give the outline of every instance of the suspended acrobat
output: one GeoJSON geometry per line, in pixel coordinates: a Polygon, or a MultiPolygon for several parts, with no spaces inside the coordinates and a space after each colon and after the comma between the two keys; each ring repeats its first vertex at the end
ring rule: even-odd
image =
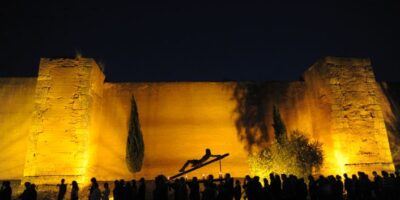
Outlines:
{"type": "Polygon", "coordinates": [[[201,165],[207,161],[208,159],[212,157],[219,158],[222,156],[220,155],[215,155],[211,154],[211,151],[208,147],[205,151],[205,155],[201,158],[198,160],[188,160],[179,171],[180,172],[184,172],[186,168],[190,163],[193,169],[201,165]]]}

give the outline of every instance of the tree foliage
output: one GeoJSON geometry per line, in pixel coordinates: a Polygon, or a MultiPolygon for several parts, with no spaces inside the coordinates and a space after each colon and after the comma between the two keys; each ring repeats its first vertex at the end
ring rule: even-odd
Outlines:
{"type": "Polygon", "coordinates": [[[293,174],[301,177],[305,177],[312,173],[312,169],[317,170],[322,166],[323,160],[323,156],[322,145],[318,141],[312,142],[302,133],[298,131],[295,131],[291,133],[289,138],[280,143],[276,141],[266,148],[261,151],[257,154],[250,156],[249,162],[251,171],[253,175],[257,175],[261,177],[265,177],[272,172],[278,173],[293,174]]]}
{"type": "Polygon", "coordinates": [[[275,133],[275,140],[269,145],[258,153],[254,154],[249,157],[250,170],[253,175],[257,175],[261,177],[265,177],[272,172],[278,173],[293,174],[301,177],[305,177],[312,173],[313,170],[317,170],[322,166],[323,160],[323,156],[322,145],[317,141],[312,142],[307,138],[305,134],[299,131],[294,131],[289,134],[289,138],[286,131],[286,127],[280,115],[278,108],[274,105],[273,110],[273,126],[275,133]]]}
{"type": "Polygon", "coordinates": [[[141,169],[144,157],[144,150],[145,150],[143,137],[140,126],[139,119],[136,102],[134,96],[132,96],[131,101],[131,110],[129,124],[129,129],[127,141],[126,152],[126,161],[128,168],[132,173],[137,172],[139,172],[141,169]]]}
{"type": "Polygon", "coordinates": [[[274,105],[273,108],[273,125],[272,125],[274,129],[275,137],[278,143],[281,144],[287,139],[286,131],[286,127],[280,115],[279,109],[274,105]]]}

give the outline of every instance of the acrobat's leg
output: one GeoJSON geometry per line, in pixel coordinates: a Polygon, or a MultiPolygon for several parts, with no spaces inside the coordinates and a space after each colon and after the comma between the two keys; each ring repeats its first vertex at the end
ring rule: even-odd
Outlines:
{"type": "Polygon", "coordinates": [[[179,171],[181,172],[185,171],[186,167],[190,164],[194,165],[192,164],[196,163],[196,160],[188,160],[179,171]]]}

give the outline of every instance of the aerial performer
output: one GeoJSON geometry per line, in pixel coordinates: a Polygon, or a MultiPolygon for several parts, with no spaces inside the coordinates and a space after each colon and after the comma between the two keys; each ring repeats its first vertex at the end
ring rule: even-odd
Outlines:
{"type": "Polygon", "coordinates": [[[180,172],[184,172],[186,168],[190,163],[193,168],[196,167],[197,167],[206,162],[209,158],[214,157],[218,158],[222,156],[220,155],[215,155],[211,154],[211,151],[208,147],[205,151],[205,155],[201,158],[198,160],[188,160],[179,171],[180,172]]]}

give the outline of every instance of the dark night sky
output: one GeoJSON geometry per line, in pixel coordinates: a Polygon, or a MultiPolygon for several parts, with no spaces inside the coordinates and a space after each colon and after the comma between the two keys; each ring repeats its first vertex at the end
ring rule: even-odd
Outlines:
{"type": "Polygon", "coordinates": [[[285,1],[273,1],[269,3],[235,4],[192,4],[116,3],[116,1],[84,3],[80,1],[71,0],[66,3],[35,3],[31,0],[27,3],[0,3],[0,76],[36,76],[40,57],[73,57],[77,49],[86,57],[93,57],[105,64],[105,71],[108,81],[205,81],[242,80],[297,80],[305,69],[318,59],[327,55],[359,57],[371,57],[378,80],[400,81],[400,26],[400,8],[398,4],[375,1],[347,1],[343,3],[324,1],[317,3],[277,3],[285,1]]]}

